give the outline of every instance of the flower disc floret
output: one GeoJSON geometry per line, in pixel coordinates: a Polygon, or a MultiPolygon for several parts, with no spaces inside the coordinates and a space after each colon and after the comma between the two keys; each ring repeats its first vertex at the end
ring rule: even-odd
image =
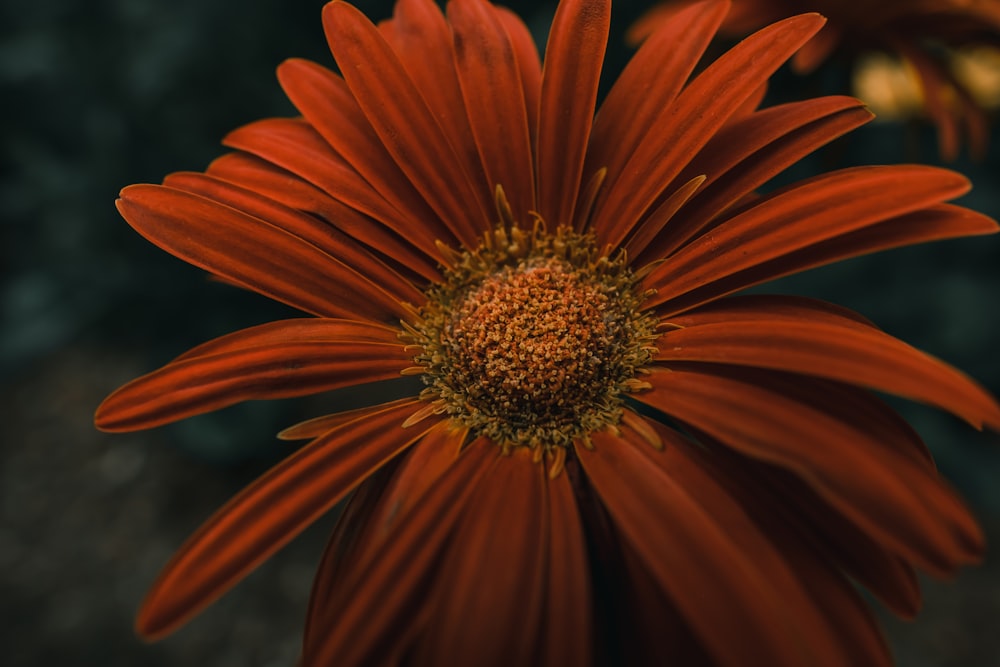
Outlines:
{"type": "Polygon", "coordinates": [[[506,447],[523,445],[550,449],[620,421],[624,394],[644,386],[636,376],[651,358],[655,318],[640,311],[643,295],[636,293],[634,276],[621,256],[613,259],[599,253],[592,238],[562,229],[551,235],[539,227],[530,232],[516,228],[495,230],[476,251],[459,254],[443,283],[431,289],[418,322],[406,334],[421,352],[415,359],[428,385],[422,396],[476,435],[484,435],[506,447]]]}

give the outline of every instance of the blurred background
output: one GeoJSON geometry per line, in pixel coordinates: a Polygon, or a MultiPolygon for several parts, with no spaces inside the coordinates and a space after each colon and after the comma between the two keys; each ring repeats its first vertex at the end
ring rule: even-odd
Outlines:
{"type": "MultiPolygon", "coordinates": [[[[113,208],[118,189],[134,182],[157,182],[170,171],[201,170],[223,151],[219,140],[231,129],[261,117],[295,114],[277,84],[273,69],[292,55],[332,65],[319,20],[322,0],[9,0],[0,6],[0,401],[0,636],[4,664],[12,667],[161,665],[294,666],[311,578],[334,518],[321,521],[185,629],[161,643],[146,646],[132,635],[132,615],[158,570],[178,546],[214,509],[288,451],[273,434],[300,419],[366,403],[372,392],[342,392],[306,400],[244,405],[149,432],[114,436],[94,431],[91,413],[107,393],[205,339],[292,313],[262,298],[208,281],[201,272],[155,249],[128,228],[113,208]]],[[[767,290],[808,294],[853,307],[890,332],[958,366],[1000,394],[1000,237],[985,237],[900,250],[850,261],[783,281],[767,290]]],[[[901,667],[1000,665],[1000,557],[995,550],[982,567],[965,571],[952,583],[926,582],[925,610],[913,624],[887,619],[888,634],[901,667]]],[[[929,442],[942,471],[973,505],[994,545],[1000,544],[1000,444],[996,435],[977,433],[940,412],[899,402],[899,407],[929,442]]],[[[794,178],[853,163],[939,162],[933,128],[919,122],[873,122],[795,168],[794,178]]],[[[985,160],[975,163],[963,157],[950,166],[970,176],[977,188],[962,203],[996,217],[1000,214],[1000,136],[996,136],[985,160]]],[[[770,91],[774,101],[845,91],[846,65],[835,63],[806,80],[781,72],[770,91]]],[[[612,81],[630,53],[621,35],[646,5],[627,1],[616,3],[605,80],[612,81]]],[[[554,2],[511,2],[543,43],[554,2]]],[[[390,2],[356,2],[373,19],[389,16],[390,2]]]]}

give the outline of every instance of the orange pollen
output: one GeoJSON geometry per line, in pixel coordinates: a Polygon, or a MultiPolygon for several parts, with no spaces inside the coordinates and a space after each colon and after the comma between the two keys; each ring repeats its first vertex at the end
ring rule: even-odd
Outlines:
{"type": "Polygon", "coordinates": [[[635,376],[652,357],[656,318],[640,309],[644,296],[635,289],[636,281],[622,256],[612,259],[597,252],[592,238],[561,228],[551,235],[538,225],[532,232],[515,227],[494,230],[477,250],[455,254],[454,268],[449,269],[442,284],[432,286],[414,324],[405,326],[403,338],[419,352],[414,360],[428,386],[420,396],[477,436],[486,436],[504,447],[527,446],[548,452],[620,421],[625,393],[643,388],[635,376]]]}
{"type": "Polygon", "coordinates": [[[506,268],[488,278],[460,304],[444,332],[445,348],[453,359],[451,380],[467,389],[467,401],[476,408],[514,422],[530,422],[544,415],[551,418],[567,409],[568,398],[575,403],[598,397],[606,389],[610,363],[624,335],[623,324],[604,316],[613,310],[609,297],[561,262],[550,260],[521,268],[506,268]]]}

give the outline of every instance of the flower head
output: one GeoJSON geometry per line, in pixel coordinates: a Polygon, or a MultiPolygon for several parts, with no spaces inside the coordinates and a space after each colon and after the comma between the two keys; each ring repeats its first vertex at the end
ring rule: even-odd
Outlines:
{"type": "MultiPolygon", "coordinates": [[[[997,47],[1000,43],[1000,0],[887,0],[874,5],[846,0],[732,0],[732,8],[720,30],[720,34],[741,38],[765,25],[802,11],[817,11],[829,19],[828,25],[792,58],[792,66],[801,73],[811,71],[837,51],[855,55],[876,52],[900,59],[905,76],[914,76],[922,100],[921,109],[938,126],[941,155],[953,161],[959,153],[963,131],[970,151],[979,158],[983,155],[987,141],[989,123],[984,102],[990,93],[983,95],[979,90],[982,77],[968,76],[966,62],[971,58],[981,62],[985,56],[974,47],[997,47]]],[[[699,0],[666,0],[651,10],[630,28],[629,37],[634,43],[642,40],[675,13],[699,0]]],[[[887,109],[890,113],[899,110],[891,104],[887,109]]]]}
{"type": "Polygon", "coordinates": [[[814,13],[783,20],[753,35],[687,81],[729,8],[715,0],[685,8],[648,38],[594,114],[610,15],[608,0],[565,0],[557,10],[542,65],[526,28],[514,15],[480,0],[451,0],[445,17],[431,0],[399,0],[393,19],[376,26],[343,1],[326,5],[322,21],[341,74],[298,59],[281,65],[278,78],[302,117],[258,121],[227,136],[230,152],[201,173],[172,174],[161,184],[125,188],[117,205],[127,221],[153,243],[222,279],[294,306],[312,316],[255,326],[206,343],[113,393],[98,410],[97,425],[111,432],[147,428],[250,399],[298,396],[413,374],[425,380],[419,396],[323,416],[289,428],[280,437],[311,440],[223,507],[183,546],[154,585],[138,617],[138,631],[154,639],[178,627],[343,498],[351,495],[317,574],[305,634],[303,664],[426,664],[642,664],[881,665],[891,660],[853,579],[897,613],[912,616],[920,605],[914,567],[943,575],[980,558],[984,547],[977,523],[939,476],[918,435],[869,390],[898,394],[954,413],[977,427],[1000,427],[1000,406],[967,376],[886,334],[860,315],[827,303],[799,297],[731,294],[772,278],[859,254],[913,243],[997,231],[993,220],[946,202],[969,189],[964,177],[921,165],[838,170],[758,196],[755,189],[803,156],[871,118],[854,98],[830,97],[758,109],[765,82],[824,22],[814,13]]]}

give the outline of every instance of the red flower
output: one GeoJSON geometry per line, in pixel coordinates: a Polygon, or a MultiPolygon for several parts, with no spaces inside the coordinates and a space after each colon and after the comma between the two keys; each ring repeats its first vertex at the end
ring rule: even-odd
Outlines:
{"type": "MultiPolygon", "coordinates": [[[[893,53],[914,69],[923,92],[924,110],[938,127],[941,155],[952,161],[958,156],[963,130],[970,150],[976,157],[983,157],[988,137],[989,123],[986,113],[943,55],[970,46],[1000,46],[1000,0],[883,0],[876,4],[844,0],[732,0],[732,8],[719,31],[725,36],[741,38],[765,25],[802,11],[817,11],[829,19],[828,25],[795,55],[791,63],[799,73],[811,71],[838,50],[856,53],[875,50],[893,53]]],[[[628,35],[633,43],[644,39],[677,12],[699,0],[665,0],[651,10],[630,28],[628,35]]]]}
{"type": "Polygon", "coordinates": [[[298,59],[281,65],[278,78],[303,117],[259,121],[228,135],[229,153],[207,169],[125,189],[117,205],[128,222],[152,242],[217,276],[301,309],[313,316],[256,326],[201,345],[114,393],[97,411],[97,425],[112,432],[148,428],[245,400],[303,395],[416,373],[426,381],[420,396],[304,422],[281,435],[312,440],[227,504],[197,532],[168,565],[139,613],[138,630],[152,639],[173,631],[339,501],[352,494],[317,575],[302,652],[304,665],[396,664],[641,664],[881,665],[891,662],[875,622],[850,581],[859,582],[896,613],[911,617],[920,605],[914,567],[942,576],[981,557],[984,541],[974,519],[938,475],[921,439],[869,389],[893,393],[943,408],[978,426],[1000,427],[1000,406],[963,374],[891,337],[854,312],[803,297],[727,295],[776,277],[882,248],[997,231],[992,219],[944,202],[965,193],[969,183],[953,172],[922,166],[863,167],[827,173],[758,197],[753,190],[802,156],[871,118],[859,101],[835,96],[756,110],[766,79],[822,26],[817,14],[786,19],[750,37],[685,84],[727,11],[727,2],[709,2],[681,11],[647,40],[593,116],[611,9],[607,0],[566,0],[557,10],[542,67],[526,27],[514,15],[479,0],[452,0],[445,19],[431,0],[400,0],[393,19],[376,27],[342,1],[325,6],[323,24],[342,76],[298,59]]]}

